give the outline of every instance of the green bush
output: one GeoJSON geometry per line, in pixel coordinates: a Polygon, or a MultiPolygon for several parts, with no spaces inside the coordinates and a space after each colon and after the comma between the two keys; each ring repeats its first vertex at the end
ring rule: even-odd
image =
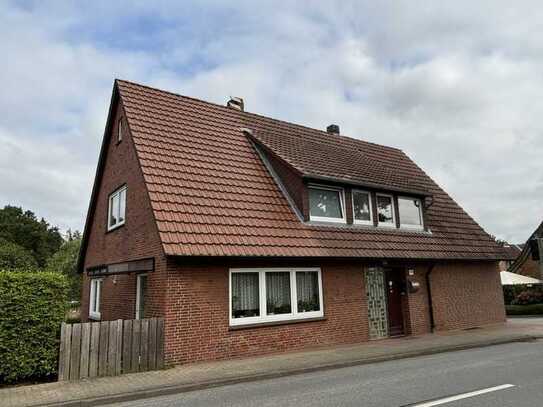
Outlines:
{"type": "MultiPolygon", "coordinates": [[[[506,305],[515,304],[517,298],[521,293],[525,292],[529,292],[531,296],[535,297],[539,295],[539,294],[543,295],[543,284],[538,284],[528,285],[522,284],[524,285],[504,285],[503,288],[504,297],[504,301],[506,305]]],[[[523,297],[527,297],[527,294],[524,294],[523,297]]]]}
{"type": "Polygon", "coordinates": [[[506,315],[539,315],[543,314],[543,304],[532,304],[530,305],[506,305],[506,315]]]}
{"type": "Polygon", "coordinates": [[[23,271],[0,271],[0,382],[12,382],[32,378],[51,376],[57,372],[60,327],[66,316],[67,304],[68,283],[66,277],[59,273],[23,271]]]}

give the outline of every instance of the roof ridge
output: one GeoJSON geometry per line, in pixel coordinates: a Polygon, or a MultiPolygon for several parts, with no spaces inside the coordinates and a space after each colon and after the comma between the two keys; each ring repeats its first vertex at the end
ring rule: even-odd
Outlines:
{"type": "Polygon", "coordinates": [[[124,79],[115,78],[115,82],[123,82],[132,85],[158,92],[164,93],[169,95],[187,99],[201,103],[218,107],[225,111],[232,113],[235,112],[239,114],[243,114],[257,118],[274,121],[289,126],[295,126],[300,128],[309,130],[328,136],[332,139],[332,137],[337,137],[340,142],[340,138],[352,140],[357,143],[362,143],[403,152],[400,148],[373,142],[345,135],[337,135],[331,134],[323,130],[307,126],[303,124],[291,122],[285,120],[263,115],[255,112],[234,110],[224,105],[190,96],[184,95],[163,89],[150,86],[124,79]]]}

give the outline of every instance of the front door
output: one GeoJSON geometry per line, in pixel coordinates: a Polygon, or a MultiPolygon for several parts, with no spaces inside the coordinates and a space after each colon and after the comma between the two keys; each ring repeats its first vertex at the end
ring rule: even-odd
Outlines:
{"type": "Polygon", "coordinates": [[[387,268],[385,271],[385,277],[387,298],[388,318],[388,330],[389,336],[398,336],[404,334],[404,319],[402,305],[402,298],[405,294],[405,285],[404,270],[401,268],[387,268]]]}

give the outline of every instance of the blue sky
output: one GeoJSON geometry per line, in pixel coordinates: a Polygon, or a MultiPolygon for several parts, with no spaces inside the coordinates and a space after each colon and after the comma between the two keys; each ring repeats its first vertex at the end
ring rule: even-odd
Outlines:
{"type": "Polygon", "coordinates": [[[490,233],[513,242],[523,242],[543,218],[540,201],[543,194],[543,176],[540,163],[543,153],[543,100],[543,48],[541,24],[543,11],[538,2],[526,2],[522,7],[507,1],[458,1],[444,5],[433,2],[423,6],[406,1],[365,2],[361,1],[324,2],[112,1],[75,2],[67,1],[5,1],[0,4],[0,86],[0,204],[22,205],[63,228],[82,229],[114,78],[122,78],[223,104],[230,95],[244,97],[248,110],[322,129],[337,122],[345,135],[402,148],[446,190],[490,233]]]}

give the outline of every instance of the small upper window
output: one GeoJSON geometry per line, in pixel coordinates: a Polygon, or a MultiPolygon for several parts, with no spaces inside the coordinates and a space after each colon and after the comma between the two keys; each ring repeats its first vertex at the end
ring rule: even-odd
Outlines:
{"type": "Polygon", "coordinates": [[[125,223],[126,195],[126,186],[124,186],[119,189],[111,194],[109,198],[108,223],[108,230],[113,229],[125,223]]]}
{"type": "Polygon", "coordinates": [[[420,199],[404,197],[398,197],[398,205],[400,224],[401,227],[409,228],[422,229],[423,227],[422,207],[420,199]]]}
{"type": "Polygon", "coordinates": [[[343,205],[343,190],[338,188],[313,187],[309,187],[310,220],[315,221],[321,221],[345,223],[345,219],[343,205]]]}
{"type": "Polygon", "coordinates": [[[371,201],[369,192],[353,190],[352,192],[353,206],[353,219],[354,223],[367,224],[373,224],[372,217],[372,212],[371,201]]]}
{"type": "Polygon", "coordinates": [[[390,195],[377,194],[376,199],[377,203],[378,223],[379,227],[380,226],[396,227],[395,221],[393,203],[393,197],[390,195]]]}
{"type": "Polygon", "coordinates": [[[123,129],[122,120],[119,120],[118,125],[118,131],[117,138],[117,142],[121,142],[123,137],[123,129]]]}

